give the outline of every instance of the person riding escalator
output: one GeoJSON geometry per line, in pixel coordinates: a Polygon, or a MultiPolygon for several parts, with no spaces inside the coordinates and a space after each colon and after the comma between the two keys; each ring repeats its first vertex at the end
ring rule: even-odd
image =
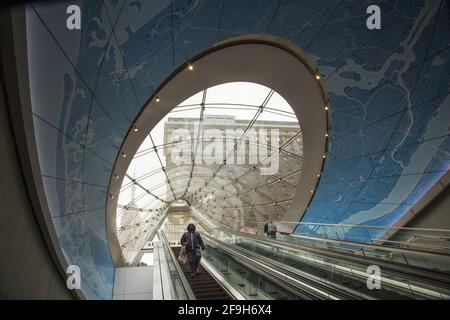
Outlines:
{"type": "Polygon", "coordinates": [[[205,248],[203,240],[200,234],[196,229],[195,224],[189,224],[187,228],[187,232],[183,234],[180,240],[181,245],[185,246],[190,267],[191,271],[191,276],[198,275],[198,267],[202,256],[202,252],[205,248]]]}
{"type": "Polygon", "coordinates": [[[277,228],[276,226],[271,219],[268,219],[265,224],[264,227],[264,232],[267,236],[267,237],[271,238],[276,239],[277,232],[277,228]]]}

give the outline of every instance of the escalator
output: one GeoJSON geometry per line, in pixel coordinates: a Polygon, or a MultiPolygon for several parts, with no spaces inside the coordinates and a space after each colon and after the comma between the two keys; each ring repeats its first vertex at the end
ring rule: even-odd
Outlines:
{"type": "MultiPolygon", "coordinates": [[[[396,259],[388,260],[386,256],[362,256],[358,253],[341,252],[329,249],[323,249],[245,234],[232,230],[217,229],[213,234],[215,241],[219,241],[220,246],[230,246],[233,250],[253,259],[263,259],[267,265],[295,274],[299,279],[310,280],[320,286],[327,284],[329,289],[346,292],[358,299],[450,299],[450,276],[444,269],[438,270],[437,266],[449,264],[450,259],[448,255],[426,253],[409,250],[390,249],[391,255],[400,251],[409,263],[401,263],[396,259]],[[380,280],[382,284],[378,290],[369,289],[367,282],[368,277],[367,268],[374,265],[381,269],[380,280]],[[417,266],[420,258],[420,265],[427,265],[427,268],[417,266]]],[[[372,245],[372,254],[380,249],[372,245]]]]}
{"type": "MultiPolygon", "coordinates": [[[[190,270],[188,264],[184,265],[180,265],[185,276],[194,295],[197,300],[232,300],[232,297],[230,295],[204,267],[200,264],[198,271],[198,275],[194,276],[190,276],[190,270]]],[[[180,245],[171,247],[174,254],[178,257],[181,249],[180,245]]]]}
{"type": "Polygon", "coordinates": [[[181,250],[181,246],[170,245],[163,231],[159,230],[158,235],[161,242],[161,250],[166,261],[161,268],[163,276],[162,285],[167,287],[162,291],[171,292],[166,299],[199,300],[230,300],[234,299],[245,300],[269,300],[273,299],[290,300],[303,299],[308,296],[305,292],[286,282],[280,281],[273,275],[269,269],[265,270],[259,266],[255,267],[254,263],[247,258],[235,256],[229,251],[225,251],[216,245],[215,241],[204,234],[205,248],[197,276],[191,276],[188,264],[180,264],[177,258],[181,250]]]}
{"type": "MultiPolygon", "coordinates": [[[[215,299],[219,300],[242,299],[311,300],[321,300],[386,299],[390,300],[407,299],[450,299],[450,279],[448,274],[436,271],[434,267],[427,269],[417,267],[413,264],[404,265],[395,260],[389,261],[377,257],[373,254],[369,257],[303,245],[249,235],[231,230],[218,229],[208,235],[203,235],[206,248],[204,251],[198,276],[189,276],[188,265],[180,265],[177,260],[181,246],[167,246],[171,258],[179,271],[179,277],[194,299],[215,299]],[[376,291],[368,286],[367,266],[378,265],[382,271],[380,278],[382,284],[376,291]]],[[[428,263],[435,265],[428,254],[428,263]]]]}

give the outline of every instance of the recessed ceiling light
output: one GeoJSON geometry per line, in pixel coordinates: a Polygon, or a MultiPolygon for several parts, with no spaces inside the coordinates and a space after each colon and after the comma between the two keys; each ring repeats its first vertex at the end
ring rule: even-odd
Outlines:
{"type": "Polygon", "coordinates": [[[322,79],[321,78],[320,74],[316,74],[315,78],[318,80],[322,79]]]}
{"type": "Polygon", "coordinates": [[[189,71],[193,71],[194,70],[194,66],[193,65],[189,63],[188,65],[188,69],[189,71]]]}
{"type": "Polygon", "coordinates": [[[158,97],[157,96],[155,101],[158,103],[160,102],[160,98],[158,97]]]}

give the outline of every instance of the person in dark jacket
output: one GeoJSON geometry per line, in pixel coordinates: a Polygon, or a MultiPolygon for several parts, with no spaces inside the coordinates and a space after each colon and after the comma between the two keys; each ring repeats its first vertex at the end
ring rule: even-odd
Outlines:
{"type": "Polygon", "coordinates": [[[186,246],[186,250],[189,263],[191,271],[191,276],[194,276],[198,274],[198,267],[202,256],[202,252],[205,248],[204,243],[201,236],[199,232],[197,232],[194,224],[189,224],[187,228],[187,232],[183,234],[180,240],[181,245],[186,246]]]}
{"type": "Polygon", "coordinates": [[[276,239],[277,229],[276,225],[274,224],[270,218],[266,221],[266,222],[264,226],[264,233],[266,233],[267,237],[271,238],[276,239]]]}

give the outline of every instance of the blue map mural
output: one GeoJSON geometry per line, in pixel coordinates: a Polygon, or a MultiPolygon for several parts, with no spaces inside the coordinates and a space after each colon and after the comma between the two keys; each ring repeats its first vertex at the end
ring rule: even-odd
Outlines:
{"type": "MultiPolygon", "coordinates": [[[[251,34],[267,34],[283,38],[302,48],[318,68],[324,80],[331,107],[331,126],[329,152],[321,180],[302,222],[388,226],[393,224],[449,169],[450,81],[450,2],[443,0],[418,1],[400,0],[375,1],[382,11],[382,27],[379,31],[366,29],[366,9],[373,1],[349,0],[300,1],[296,0],[152,0],[88,0],[38,3],[27,5],[27,19],[30,83],[37,144],[45,189],[56,232],[68,262],[82,266],[82,290],[88,299],[111,299],[115,267],[109,254],[105,228],[105,214],[106,194],[112,168],[125,135],[140,109],[164,79],[191,57],[219,42],[237,36],[251,34]],[[82,11],[82,29],[78,31],[65,29],[66,9],[69,4],[78,4],[82,11]]],[[[345,234],[347,239],[367,241],[372,237],[356,229],[345,234]]],[[[312,234],[313,230],[302,226],[295,232],[312,234]]]]}

